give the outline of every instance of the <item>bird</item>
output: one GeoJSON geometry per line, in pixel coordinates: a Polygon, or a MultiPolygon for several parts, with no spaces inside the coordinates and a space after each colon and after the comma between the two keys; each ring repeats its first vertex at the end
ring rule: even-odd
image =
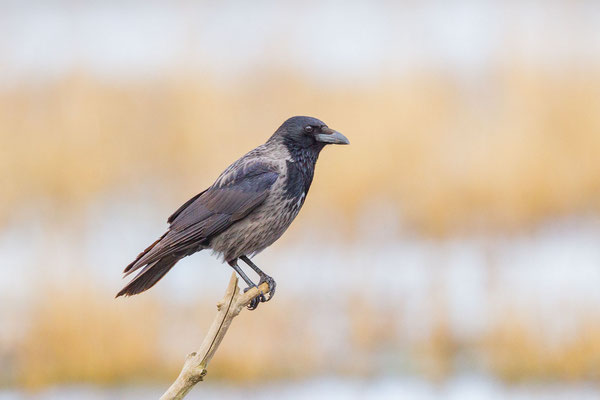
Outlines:
{"type": "Polygon", "coordinates": [[[264,250],[280,238],[298,214],[304,203],[313,179],[317,159],[323,148],[331,144],[346,145],[350,142],[343,134],[330,128],[319,119],[306,116],[295,116],[286,120],[265,143],[248,152],[224,170],[210,187],[191,198],[175,211],[167,220],[169,226],[167,231],[137,256],[123,271],[125,277],[137,271],[135,276],[116,296],[132,296],[150,289],[181,259],[202,250],[210,250],[231,266],[248,285],[247,290],[266,282],[269,287],[268,298],[263,293],[252,301],[248,308],[255,309],[259,303],[270,300],[275,292],[276,282],[251,261],[252,257],[264,250]],[[238,260],[242,261],[259,275],[259,284],[255,284],[238,265],[238,260]]]}

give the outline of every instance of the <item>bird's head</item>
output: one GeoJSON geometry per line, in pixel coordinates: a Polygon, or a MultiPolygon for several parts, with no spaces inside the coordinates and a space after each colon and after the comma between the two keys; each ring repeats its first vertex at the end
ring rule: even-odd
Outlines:
{"type": "Polygon", "coordinates": [[[323,122],[316,118],[304,116],[296,116],[288,119],[278,128],[272,138],[280,137],[289,143],[300,148],[314,148],[319,150],[328,144],[349,144],[349,140],[342,134],[330,128],[323,122]]]}

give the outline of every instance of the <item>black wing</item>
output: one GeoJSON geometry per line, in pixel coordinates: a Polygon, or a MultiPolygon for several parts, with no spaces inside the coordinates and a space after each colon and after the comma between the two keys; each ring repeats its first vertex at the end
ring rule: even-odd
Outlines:
{"type": "Polygon", "coordinates": [[[163,258],[167,257],[179,259],[195,252],[203,245],[207,245],[210,237],[223,231],[237,221],[243,218],[264,201],[268,195],[270,189],[278,177],[278,172],[270,165],[260,162],[252,162],[245,165],[239,165],[226,171],[213,186],[192,198],[169,217],[170,227],[168,232],[156,242],[137,257],[135,261],[128,265],[124,272],[128,274],[144,266],[149,266],[163,258]]]}

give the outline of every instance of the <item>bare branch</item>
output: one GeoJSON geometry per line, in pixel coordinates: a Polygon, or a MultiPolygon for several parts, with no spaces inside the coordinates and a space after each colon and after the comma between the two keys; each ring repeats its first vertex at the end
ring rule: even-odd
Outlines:
{"type": "Polygon", "coordinates": [[[269,289],[268,283],[262,283],[258,288],[254,287],[244,293],[240,293],[237,275],[233,272],[230,281],[223,299],[217,305],[217,314],[198,351],[188,354],[183,367],[179,375],[175,381],[159,400],[177,400],[182,399],[187,395],[194,385],[203,379],[207,372],[207,368],[208,364],[214,355],[226,333],[232,321],[251,301],[262,293],[267,293],[269,289]]]}

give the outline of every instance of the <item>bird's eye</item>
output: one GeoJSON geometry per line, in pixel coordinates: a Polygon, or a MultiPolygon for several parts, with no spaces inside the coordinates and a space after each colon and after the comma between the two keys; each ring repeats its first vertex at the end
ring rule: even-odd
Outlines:
{"type": "Polygon", "coordinates": [[[310,126],[306,126],[304,129],[306,133],[312,133],[313,131],[313,127],[309,125],[310,126]]]}

